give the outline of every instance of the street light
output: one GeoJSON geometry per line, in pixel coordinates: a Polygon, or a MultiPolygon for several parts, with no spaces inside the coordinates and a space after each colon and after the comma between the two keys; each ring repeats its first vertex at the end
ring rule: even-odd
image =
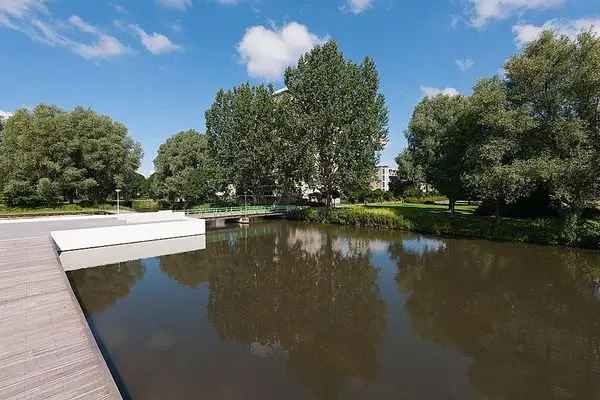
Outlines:
{"type": "Polygon", "coordinates": [[[121,191],[121,189],[116,189],[115,191],[117,195],[117,214],[121,213],[120,212],[119,203],[119,194],[121,191]]]}

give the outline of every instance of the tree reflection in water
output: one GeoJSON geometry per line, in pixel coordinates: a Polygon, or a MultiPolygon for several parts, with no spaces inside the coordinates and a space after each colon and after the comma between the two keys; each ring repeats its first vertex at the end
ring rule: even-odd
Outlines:
{"type": "Polygon", "coordinates": [[[226,246],[227,252],[219,251],[220,257],[213,259],[214,267],[209,279],[208,316],[223,339],[249,345],[250,350],[260,355],[280,354],[287,358],[288,371],[299,381],[308,387],[317,398],[338,399],[345,380],[350,378],[367,383],[375,378],[377,367],[377,349],[382,339],[385,321],[385,306],[376,283],[377,270],[369,264],[368,254],[361,250],[361,244],[327,234],[322,230],[306,227],[291,227],[274,231],[274,240],[254,243],[251,238],[236,246],[226,246]]]}
{"type": "Polygon", "coordinates": [[[482,399],[553,399],[557,398],[600,399],[600,303],[591,285],[596,280],[600,258],[598,254],[580,251],[477,241],[445,240],[446,244],[427,252],[410,251],[400,242],[390,247],[390,255],[396,259],[398,267],[397,281],[401,290],[410,294],[406,306],[417,334],[447,347],[453,347],[471,356],[470,377],[471,383],[482,399]]]}
{"type": "Polygon", "coordinates": [[[82,269],[69,272],[68,277],[79,298],[81,304],[88,314],[98,313],[107,309],[111,306],[119,299],[127,297],[134,286],[143,278],[145,271],[145,267],[140,259],[106,266],[82,269]]]}

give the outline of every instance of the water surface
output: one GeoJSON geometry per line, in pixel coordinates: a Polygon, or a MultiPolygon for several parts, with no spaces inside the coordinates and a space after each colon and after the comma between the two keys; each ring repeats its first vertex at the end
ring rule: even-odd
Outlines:
{"type": "Polygon", "coordinates": [[[540,399],[600,399],[600,254],[593,252],[473,240],[444,239],[399,232],[379,232],[280,221],[207,233],[206,250],[147,259],[69,272],[69,277],[95,334],[126,398],[139,399],[540,399]]]}

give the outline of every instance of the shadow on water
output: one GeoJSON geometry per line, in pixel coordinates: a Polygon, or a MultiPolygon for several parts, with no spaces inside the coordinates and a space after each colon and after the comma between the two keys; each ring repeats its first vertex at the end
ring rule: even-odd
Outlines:
{"type": "Polygon", "coordinates": [[[118,299],[127,297],[135,284],[144,276],[145,268],[141,261],[137,260],[109,266],[72,271],[67,274],[75,295],[84,313],[87,317],[87,321],[102,355],[124,400],[131,400],[132,397],[123,378],[119,373],[118,366],[114,364],[113,359],[97,328],[94,320],[91,316],[112,306],[118,299]],[[86,299],[93,299],[83,302],[80,292],[86,292],[86,299]],[[113,284],[108,288],[105,284],[107,283],[113,284]]]}

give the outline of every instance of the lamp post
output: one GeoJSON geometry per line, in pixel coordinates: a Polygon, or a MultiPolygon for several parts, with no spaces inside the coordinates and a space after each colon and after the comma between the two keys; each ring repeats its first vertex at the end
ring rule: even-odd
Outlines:
{"type": "Polygon", "coordinates": [[[119,194],[121,191],[121,189],[116,189],[115,191],[117,195],[117,214],[121,213],[120,212],[119,201],[119,194]]]}

